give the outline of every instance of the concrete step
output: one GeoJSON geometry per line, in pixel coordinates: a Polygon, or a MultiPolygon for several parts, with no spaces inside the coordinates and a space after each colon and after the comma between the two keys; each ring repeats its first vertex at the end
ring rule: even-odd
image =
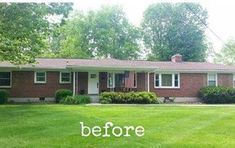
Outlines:
{"type": "Polygon", "coordinates": [[[91,103],[99,103],[99,95],[89,95],[91,98],[91,103]]]}

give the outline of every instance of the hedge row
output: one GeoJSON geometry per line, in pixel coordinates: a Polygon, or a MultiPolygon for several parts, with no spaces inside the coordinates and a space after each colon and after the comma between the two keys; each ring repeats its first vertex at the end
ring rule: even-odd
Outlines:
{"type": "Polygon", "coordinates": [[[202,101],[202,102],[211,104],[228,103],[235,103],[235,88],[227,87],[223,87],[210,86],[206,87],[205,87],[201,89],[200,89],[199,93],[199,97],[202,101]]]}
{"type": "Polygon", "coordinates": [[[159,103],[158,99],[155,93],[149,92],[130,92],[126,93],[122,92],[105,92],[101,94],[100,99],[100,103],[105,104],[113,103],[116,104],[149,104],[154,103],[152,104],[159,103]]]}

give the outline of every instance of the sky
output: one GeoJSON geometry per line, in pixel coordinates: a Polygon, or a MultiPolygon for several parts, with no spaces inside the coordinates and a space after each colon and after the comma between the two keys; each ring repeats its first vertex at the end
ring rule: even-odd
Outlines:
{"type": "Polygon", "coordinates": [[[121,5],[123,8],[127,16],[131,23],[135,25],[139,26],[142,18],[142,15],[144,11],[149,5],[154,3],[171,2],[175,3],[178,2],[195,2],[201,4],[206,10],[207,8],[209,18],[208,19],[208,27],[219,36],[220,40],[208,29],[206,33],[207,37],[207,40],[212,43],[212,47],[214,51],[219,52],[222,47],[224,42],[225,42],[230,38],[235,38],[235,5],[235,1],[231,0],[193,0],[189,1],[175,0],[170,0],[172,1],[166,0],[77,0],[72,2],[74,2],[74,9],[83,11],[96,10],[100,8],[100,6],[105,5],[121,5]]]}

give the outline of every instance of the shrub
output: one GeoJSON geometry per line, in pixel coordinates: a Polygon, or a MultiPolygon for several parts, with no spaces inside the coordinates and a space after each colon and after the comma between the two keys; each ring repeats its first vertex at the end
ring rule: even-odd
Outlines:
{"type": "Polygon", "coordinates": [[[68,96],[72,96],[72,94],[73,94],[71,90],[67,89],[60,89],[56,91],[55,96],[56,103],[58,103],[63,99],[64,99],[68,96]]]}
{"type": "Polygon", "coordinates": [[[100,99],[100,103],[105,104],[113,103],[112,102],[112,97],[113,99],[115,95],[114,92],[103,92],[101,95],[100,99]]]}
{"type": "Polygon", "coordinates": [[[78,95],[76,96],[75,96],[79,103],[80,104],[87,104],[91,102],[91,98],[89,96],[85,95],[78,95]]]}
{"type": "Polygon", "coordinates": [[[90,97],[85,95],[77,95],[75,96],[68,96],[60,101],[60,103],[67,104],[85,104],[90,103],[90,97]]]}
{"type": "Polygon", "coordinates": [[[100,103],[105,104],[113,103],[118,104],[146,104],[155,103],[159,103],[157,97],[155,93],[149,92],[130,92],[126,93],[122,92],[103,92],[100,97],[100,103]]]}
{"type": "Polygon", "coordinates": [[[234,88],[226,87],[221,87],[211,86],[207,86],[209,87],[204,87],[200,89],[199,94],[199,98],[205,103],[215,104],[222,103],[235,103],[235,90],[234,88]]]}
{"type": "Polygon", "coordinates": [[[67,97],[62,99],[61,101],[60,99],[60,103],[67,104],[75,104],[75,100],[73,96],[67,96],[67,97]]]}
{"type": "Polygon", "coordinates": [[[7,103],[9,95],[9,93],[5,90],[0,90],[0,104],[4,104],[7,103]]]}

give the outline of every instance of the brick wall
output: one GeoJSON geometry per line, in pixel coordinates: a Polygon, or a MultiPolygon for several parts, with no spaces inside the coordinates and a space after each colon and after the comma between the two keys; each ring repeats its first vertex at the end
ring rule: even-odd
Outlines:
{"type": "Polygon", "coordinates": [[[160,97],[196,97],[200,88],[207,85],[207,74],[199,74],[201,73],[195,74],[181,73],[180,76],[180,88],[168,88],[170,89],[162,88],[154,88],[154,73],[150,74],[150,91],[157,93],[160,97]]]}
{"type": "MultiPolygon", "coordinates": [[[[59,72],[47,71],[47,84],[34,84],[34,71],[12,71],[12,87],[8,89],[10,93],[10,97],[54,97],[55,91],[62,88],[71,89],[71,91],[73,87],[72,83],[68,84],[59,84],[59,72]]],[[[207,73],[180,73],[180,88],[167,89],[163,88],[154,88],[154,75],[152,72],[150,75],[150,91],[157,93],[161,97],[169,96],[172,97],[196,97],[200,88],[207,85],[207,73]]],[[[83,89],[87,94],[88,86],[88,72],[78,72],[76,76],[77,77],[76,88],[77,93],[80,93],[83,89]]],[[[137,88],[132,90],[143,91],[147,91],[147,73],[137,73],[137,88]]],[[[233,87],[233,74],[218,74],[218,86],[224,86],[233,87]]],[[[100,91],[110,91],[107,87],[107,72],[100,72],[100,77],[99,81],[100,91]]]]}
{"type": "Polygon", "coordinates": [[[233,85],[233,74],[218,74],[217,77],[218,82],[218,86],[223,86],[232,87],[233,85]]]}
{"type": "Polygon", "coordinates": [[[56,89],[57,90],[62,88],[71,89],[72,91],[72,83],[68,84],[60,84],[59,81],[59,72],[47,71],[47,83],[43,84],[35,84],[34,81],[34,72],[32,71],[13,71],[12,74],[12,86],[10,89],[9,87],[10,97],[54,97],[56,89]]]}
{"type": "MultiPolygon", "coordinates": [[[[198,93],[198,92],[203,86],[207,86],[207,74],[205,73],[181,73],[180,76],[180,88],[154,88],[154,73],[150,74],[150,91],[153,92],[157,93],[160,97],[197,97],[198,93]]],[[[232,74],[218,74],[218,84],[219,86],[223,86],[232,87],[233,81],[232,81],[233,79],[232,74]]]]}

